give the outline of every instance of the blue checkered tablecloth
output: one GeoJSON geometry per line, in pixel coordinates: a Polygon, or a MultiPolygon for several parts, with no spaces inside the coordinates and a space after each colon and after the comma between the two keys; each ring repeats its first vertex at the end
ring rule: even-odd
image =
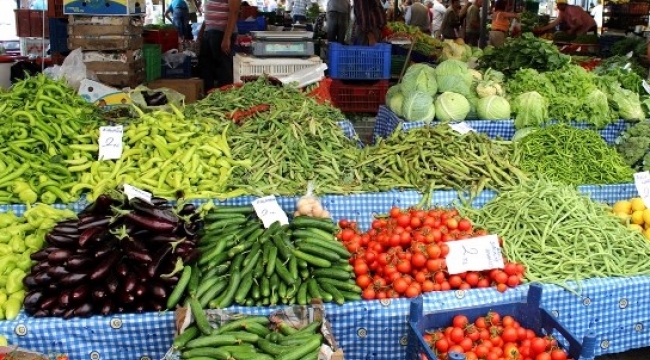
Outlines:
{"type": "MultiPolygon", "coordinates": [[[[437,122],[422,121],[414,122],[406,122],[385,106],[380,106],[376,119],[373,135],[373,138],[381,137],[385,138],[392,134],[400,125],[402,130],[408,130],[425,126],[428,124],[436,124],[437,122]]],[[[478,132],[487,134],[491,138],[511,139],[514,135],[516,131],[513,120],[467,120],[466,123],[478,132]]],[[[617,122],[609,125],[603,129],[598,131],[607,143],[612,144],[620,134],[627,126],[626,121],[620,120],[617,122]]],[[[581,128],[589,128],[588,124],[575,122],[571,125],[581,128]]]]}
{"type": "MultiPolygon", "coordinates": [[[[174,330],[173,313],[126,314],[66,320],[56,318],[34,319],[22,314],[14,321],[0,321],[0,334],[8,336],[10,343],[45,353],[60,352],[69,354],[72,359],[127,360],[161,359],[172,342],[174,330]]],[[[615,353],[650,344],[650,332],[645,328],[650,320],[650,277],[595,279],[583,282],[583,297],[578,297],[554,285],[545,285],[543,306],[557,315],[568,329],[581,339],[587,329],[593,329],[600,337],[596,354],[615,353]]],[[[346,359],[379,359],[392,360],[404,358],[409,310],[409,301],[404,298],[388,302],[372,301],[351,302],[342,306],[327,304],[326,309],[339,345],[344,349],[346,359]]],[[[417,204],[422,196],[416,192],[394,191],[343,196],[335,195],[321,197],[323,204],[332,214],[335,220],[345,218],[359,221],[360,227],[366,229],[370,226],[371,215],[385,213],[393,206],[406,207],[417,204]]],[[[525,286],[501,294],[493,289],[475,289],[467,291],[429,293],[425,295],[425,312],[506,301],[518,301],[523,299],[527,291],[525,286]]],[[[636,196],[637,192],[633,184],[604,186],[582,186],[579,190],[597,200],[609,203],[636,196]]],[[[438,191],[433,194],[433,204],[448,205],[459,199],[456,191],[438,191]]],[[[273,308],[234,307],[228,310],[251,314],[269,314],[273,308]]],[[[279,205],[289,213],[294,213],[297,197],[278,197],[279,205]]],[[[254,197],[242,197],[223,201],[216,201],[217,205],[241,205],[250,203],[254,197]]],[[[495,196],[494,192],[486,191],[474,200],[473,205],[479,208],[495,196]]],[[[11,209],[19,215],[26,211],[23,205],[0,206],[0,213],[11,209]]],[[[85,204],[81,202],[64,206],[79,212],[85,204]]],[[[196,200],[197,205],[208,200],[196,200]]]]}

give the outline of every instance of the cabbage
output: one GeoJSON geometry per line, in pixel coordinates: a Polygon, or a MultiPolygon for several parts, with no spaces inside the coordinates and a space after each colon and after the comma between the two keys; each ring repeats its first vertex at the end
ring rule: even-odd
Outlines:
{"type": "Polygon", "coordinates": [[[483,51],[479,48],[477,47],[473,49],[472,56],[475,57],[479,58],[483,55],[483,51]]]}
{"type": "Polygon", "coordinates": [[[632,121],[639,121],[644,119],[645,115],[638,94],[632,91],[620,87],[618,84],[617,86],[613,87],[611,92],[612,100],[619,113],[620,117],[625,120],[632,121]]]}
{"type": "Polygon", "coordinates": [[[415,91],[409,93],[404,96],[404,101],[402,107],[402,116],[408,121],[431,121],[435,116],[435,108],[433,104],[433,97],[427,93],[419,91],[415,91]]]}
{"type": "Polygon", "coordinates": [[[511,114],[510,105],[508,101],[504,98],[500,96],[493,95],[488,97],[483,98],[478,101],[477,111],[480,119],[489,120],[494,120],[509,119],[511,114]]]}
{"type": "Polygon", "coordinates": [[[524,128],[530,126],[537,126],[545,123],[548,119],[548,101],[541,95],[537,92],[536,91],[523,93],[516,97],[512,105],[512,110],[516,115],[514,124],[517,129],[524,128]]]}
{"type": "Polygon", "coordinates": [[[415,91],[421,91],[433,96],[437,93],[436,73],[434,68],[426,64],[414,64],[408,68],[402,80],[402,92],[406,94],[415,91]]]}
{"type": "Polygon", "coordinates": [[[477,93],[479,98],[484,98],[495,95],[502,96],[503,94],[503,90],[500,84],[491,80],[486,80],[479,82],[476,88],[477,93]]]}
{"type": "Polygon", "coordinates": [[[462,95],[457,93],[446,92],[437,97],[435,104],[435,110],[436,116],[439,120],[444,122],[453,121],[460,121],[466,118],[470,110],[470,105],[468,100],[462,95]]]}
{"type": "Polygon", "coordinates": [[[607,95],[603,92],[597,89],[592,91],[584,100],[583,102],[586,115],[588,115],[588,119],[579,119],[582,120],[588,120],[598,128],[603,128],[613,120],[614,120],[609,105],[607,95]]]}
{"type": "Polygon", "coordinates": [[[474,94],[469,94],[471,95],[465,98],[469,101],[470,109],[468,115],[467,113],[466,119],[479,119],[478,112],[477,110],[479,98],[474,94]]]}
{"type": "Polygon", "coordinates": [[[484,72],[483,79],[500,83],[503,82],[505,76],[502,72],[495,70],[491,68],[489,68],[484,72]]]}
{"type": "Polygon", "coordinates": [[[470,89],[473,79],[472,74],[470,73],[466,63],[456,60],[446,60],[438,65],[435,70],[438,87],[438,92],[442,93],[447,92],[455,92],[466,96],[470,94],[470,89]]]}
{"type": "Polygon", "coordinates": [[[404,97],[401,91],[401,85],[399,84],[389,88],[386,94],[386,104],[388,108],[396,114],[401,117],[402,115],[402,108],[404,97]]]}

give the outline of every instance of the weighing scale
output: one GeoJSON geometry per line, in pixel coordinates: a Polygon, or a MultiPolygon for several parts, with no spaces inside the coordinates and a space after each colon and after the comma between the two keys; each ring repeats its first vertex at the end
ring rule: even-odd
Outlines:
{"type": "Polygon", "coordinates": [[[251,34],[253,39],[252,46],[252,52],[253,56],[262,57],[309,57],[314,55],[313,32],[301,31],[253,31],[251,34]]]}

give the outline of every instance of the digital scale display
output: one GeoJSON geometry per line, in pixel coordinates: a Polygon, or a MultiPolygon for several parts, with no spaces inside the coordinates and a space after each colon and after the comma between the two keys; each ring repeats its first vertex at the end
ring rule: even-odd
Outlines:
{"type": "Polygon", "coordinates": [[[290,52],[301,53],[306,51],[306,44],[302,43],[268,43],[264,45],[265,51],[269,53],[285,53],[290,52]]]}

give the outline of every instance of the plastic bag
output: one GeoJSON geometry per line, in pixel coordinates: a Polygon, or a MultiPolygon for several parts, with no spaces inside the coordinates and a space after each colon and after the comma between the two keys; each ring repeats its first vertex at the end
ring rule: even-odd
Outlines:
{"type": "Polygon", "coordinates": [[[178,67],[184,63],[187,56],[185,53],[180,52],[176,49],[172,49],[164,53],[163,58],[163,65],[173,69],[178,67]]]}
{"type": "Polygon", "coordinates": [[[46,69],[45,75],[56,80],[63,78],[67,80],[68,85],[72,87],[76,91],[78,91],[82,80],[87,79],[98,81],[98,80],[94,73],[88,71],[83,60],[83,54],[81,48],[79,48],[72,51],[65,59],[60,67],[56,66],[46,69]]]}
{"type": "Polygon", "coordinates": [[[144,86],[139,86],[131,91],[130,94],[131,101],[140,108],[146,110],[157,111],[155,110],[171,111],[171,105],[172,105],[178,108],[184,106],[185,95],[182,94],[174,90],[166,88],[150,89],[144,86]],[[153,105],[149,105],[145,98],[145,93],[158,92],[163,94],[166,98],[166,104],[157,106],[153,105]]]}
{"type": "Polygon", "coordinates": [[[297,209],[293,216],[309,216],[319,218],[331,218],[331,214],[323,207],[320,200],[313,194],[314,188],[313,181],[308,181],[307,193],[303,196],[297,201],[297,209]]]}

